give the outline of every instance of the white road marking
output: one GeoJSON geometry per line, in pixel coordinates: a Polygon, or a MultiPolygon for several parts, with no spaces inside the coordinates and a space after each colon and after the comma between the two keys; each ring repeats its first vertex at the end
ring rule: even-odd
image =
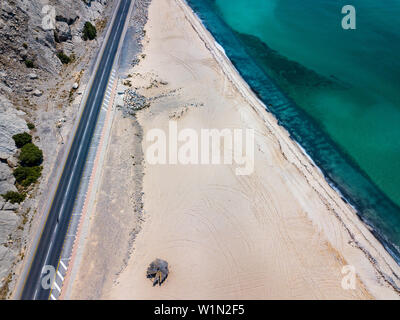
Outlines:
{"type": "Polygon", "coordinates": [[[57,300],[53,295],[52,293],[51,296],[50,296],[52,300],[57,300]]]}
{"type": "Polygon", "coordinates": [[[57,275],[62,279],[60,280],[64,281],[64,278],[58,269],[57,271],[57,275]]]}
{"type": "MultiPolygon", "coordinates": [[[[83,144],[80,144],[79,148],[77,153],[78,155],[75,160],[73,166],[76,167],[77,162],[82,151],[83,144]]],[[[45,261],[45,265],[47,264],[48,258],[53,246],[53,241],[51,241],[50,245],[47,252],[45,261]]],[[[66,194],[68,195],[71,184],[73,175],[70,175],[67,186],[66,194]]],[[[111,42],[110,48],[112,48],[117,37],[118,33],[116,32],[111,42]]],[[[88,128],[88,124],[87,124],[82,135],[82,140],[87,134],[88,128]]],[[[62,213],[65,205],[65,201],[63,201],[60,208],[59,212],[62,213]]],[[[58,223],[52,233],[52,237],[54,240],[54,236],[58,228],[58,223]]],[[[90,120],[95,109],[95,108],[92,108],[88,117],[90,120]]],[[[103,71],[101,75],[100,82],[101,84],[105,75],[105,71],[103,71]]],[[[54,285],[59,292],[61,292],[60,288],[55,281],[54,285]]],[[[105,65],[107,65],[110,59],[111,55],[109,54],[106,60],[105,65]]],[[[95,100],[97,100],[98,95],[100,92],[98,88],[95,96],[95,100]]],[[[34,298],[35,299],[37,295],[38,291],[38,287],[36,287],[34,298]]],[[[64,263],[60,259],[60,264],[66,269],[67,269],[64,263]]],[[[118,30],[123,20],[121,19],[116,29],[118,30]]],[[[126,6],[126,2],[123,9],[124,12],[126,6]]],[[[97,69],[96,72],[97,73],[99,69],[97,69]]],[[[116,71],[112,69],[112,71],[116,71]]]]}
{"type": "Polygon", "coordinates": [[[56,281],[54,281],[54,285],[58,292],[61,292],[61,290],[59,286],[57,285],[56,281]]]}
{"type": "Polygon", "coordinates": [[[67,268],[65,264],[60,260],[60,264],[62,265],[65,270],[67,270],[67,268]]]}

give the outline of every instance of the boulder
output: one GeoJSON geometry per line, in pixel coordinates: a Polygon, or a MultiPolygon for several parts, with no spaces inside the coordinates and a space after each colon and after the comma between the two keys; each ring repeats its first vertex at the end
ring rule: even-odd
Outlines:
{"type": "Polygon", "coordinates": [[[15,153],[17,149],[14,142],[12,136],[18,133],[22,133],[29,130],[27,127],[26,121],[18,116],[19,113],[14,107],[4,96],[0,95],[0,153],[2,158],[7,158],[15,153]]]}
{"type": "Polygon", "coordinates": [[[65,22],[61,21],[56,23],[56,38],[58,42],[64,42],[68,40],[72,40],[72,36],[70,26],[65,22]]]}
{"type": "Polygon", "coordinates": [[[12,168],[16,168],[18,165],[19,160],[15,157],[13,156],[9,156],[11,157],[8,157],[6,161],[9,167],[12,168]]]}
{"type": "Polygon", "coordinates": [[[12,233],[14,232],[18,225],[18,217],[14,212],[10,211],[6,211],[2,210],[1,212],[0,210],[0,244],[4,243],[8,240],[8,236],[12,233]]]}
{"type": "Polygon", "coordinates": [[[33,80],[38,79],[38,77],[36,73],[31,73],[29,74],[28,75],[29,79],[33,80]]]}
{"type": "Polygon", "coordinates": [[[9,203],[11,202],[6,202],[3,207],[3,210],[6,211],[16,211],[18,210],[20,205],[16,203],[15,204],[9,203]]]}
{"type": "Polygon", "coordinates": [[[71,25],[75,23],[75,21],[79,19],[79,16],[75,14],[71,13],[65,13],[57,15],[56,16],[56,21],[59,22],[64,22],[68,24],[69,25],[71,25]]]}
{"type": "Polygon", "coordinates": [[[4,283],[5,278],[6,278],[10,271],[10,267],[11,267],[16,257],[16,254],[11,249],[6,247],[2,245],[0,245],[0,287],[2,287],[4,283]]]}
{"type": "Polygon", "coordinates": [[[4,163],[0,163],[0,195],[4,194],[9,191],[13,191],[16,192],[17,190],[14,184],[15,184],[15,179],[12,173],[11,169],[8,165],[4,163]]]}
{"type": "Polygon", "coordinates": [[[42,96],[43,93],[39,90],[35,90],[33,93],[34,96],[38,97],[42,96]]]}

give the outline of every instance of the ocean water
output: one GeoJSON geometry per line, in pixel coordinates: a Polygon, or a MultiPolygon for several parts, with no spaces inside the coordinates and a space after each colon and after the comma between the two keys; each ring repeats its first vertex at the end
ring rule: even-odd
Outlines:
{"type": "Polygon", "coordinates": [[[395,258],[400,262],[400,48],[400,0],[355,0],[351,1],[331,0],[188,0],[189,4],[225,50],[228,56],[244,78],[296,141],[303,147],[321,169],[327,178],[357,210],[359,215],[395,258]],[[341,7],[351,3],[356,9],[357,30],[344,30],[341,26],[341,7]]]}

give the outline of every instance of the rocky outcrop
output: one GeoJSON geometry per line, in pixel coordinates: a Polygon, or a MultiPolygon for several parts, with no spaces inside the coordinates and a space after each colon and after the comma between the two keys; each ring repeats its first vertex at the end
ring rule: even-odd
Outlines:
{"type": "Polygon", "coordinates": [[[18,133],[21,133],[28,130],[28,128],[25,120],[20,117],[26,114],[21,111],[16,110],[15,108],[6,97],[0,95],[0,159],[5,160],[14,155],[17,149],[13,140],[12,136],[18,133]]]}
{"type": "MultiPolygon", "coordinates": [[[[13,231],[17,228],[18,222],[18,216],[13,211],[9,210],[1,210],[0,213],[0,244],[6,244],[9,239],[9,235],[11,235],[13,231]]],[[[1,279],[1,274],[0,277],[1,279]]]]}
{"type": "Polygon", "coordinates": [[[0,6],[0,93],[24,91],[19,84],[23,81],[23,77],[27,72],[27,66],[41,70],[50,75],[59,73],[63,65],[57,57],[57,52],[64,51],[64,43],[67,47],[65,51],[74,52],[74,49],[80,50],[82,32],[84,23],[90,20],[94,25],[96,19],[100,18],[108,1],[104,0],[82,1],[71,0],[55,1],[29,0],[1,0],[0,6]]]}
{"type": "MultiPolygon", "coordinates": [[[[12,103],[5,97],[0,94],[0,195],[7,193],[9,191],[17,192],[15,185],[15,179],[13,175],[13,167],[17,166],[17,161],[14,155],[17,151],[14,140],[11,136],[28,130],[27,124],[22,117],[26,113],[16,110],[12,103]]],[[[17,212],[19,205],[7,202],[0,196],[0,287],[2,286],[8,274],[17,254],[17,250],[12,245],[12,235],[16,232],[20,219],[17,212]]]]}
{"type": "MultiPolygon", "coordinates": [[[[87,20],[96,26],[96,19],[104,19],[103,14],[107,3],[113,1],[99,0],[0,0],[0,194],[17,190],[12,172],[18,164],[17,150],[12,135],[29,131],[26,120],[35,123],[35,133],[38,143],[45,142],[50,150],[56,150],[57,140],[51,127],[62,114],[61,108],[49,106],[46,100],[52,100],[52,106],[59,105],[66,109],[69,90],[65,91],[65,99],[59,94],[51,95],[52,89],[64,80],[63,70],[67,70],[56,55],[62,52],[78,64],[81,57],[87,56],[90,48],[96,45],[95,41],[84,43],[82,39],[83,25],[87,20]]],[[[5,297],[4,288],[13,286],[7,284],[12,268],[21,249],[21,244],[29,239],[29,231],[21,231],[26,219],[25,214],[34,202],[33,194],[30,189],[25,201],[20,205],[7,202],[0,196],[0,299],[5,297]]],[[[45,167],[53,164],[45,163],[45,167]]]]}
{"type": "MultiPolygon", "coordinates": [[[[0,163],[0,195],[7,193],[9,191],[14,191],[16,192],[17,190],[14,184],[15,184],[15,179],[12,173],[12,171],[8,164],[4,163],[0,163]]],[[[1,229],[0,231],[0,239],[1,237],[1,229]]],[[[0,224],[1,222],[1,216],[0,218],[0,224]]]]}
{"type": "Polygon", "coordinates": [[[64,42],[68,40],[72,40],[72,36],[70,26],[65,22],[57,22],[56,25],[55,37],[57,42],[64,42]]]}

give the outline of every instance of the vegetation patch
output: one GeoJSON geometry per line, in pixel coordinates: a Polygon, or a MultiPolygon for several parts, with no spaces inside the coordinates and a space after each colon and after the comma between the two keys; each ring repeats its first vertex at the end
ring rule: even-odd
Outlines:
{"type": "Polygon", "coordinates": [[[25,193],[21,193],[12,191],[8,191],[7,193],[2,195],[3,199],[4,197],[5,201],[8,201],[12,203],[12,204],[19,203],[23,202],[26,196],[26,194],[25,193]]]}
{"type": "Polygon", "coordinates": [[[59,58],[63,65],[64,64],[68,64],[70,63],[72,59],[67,55],[63,52],[62,51],[57,53],[57,57],[59,58]]]}
{"type": "Polygon", "coordinates": [[[84,26],[83,33],[83,37],[82,35],[83,40],[87,41],[88,40],[92,40],[96,38],[97,36],[97,31],[95,26],[89,22],[86,22],[84,26]]]}
{"type": "MultiPolygon", "coordinates": [[[[13,174],[16,180],[17,186],[21,192],[10,191],[2,195],[5,200],[14,203],[19,203],[23,202],[26,196],[26,188],[37,182],[41,175],[42,170],[42,166],[38,166],[43,162],[43,152],[37,146],[32,143],[32,136],[26,132],[14,135],[13,138],[17,147],[22,149],[19,156],[20,166],[14,170],[13,174]]],[[[32,130],[35,126],[28,123],[28,127],[32,130]]]]}
{"type": "Polygon", "coordinates": [[[21,148],[25,145],[32,142],[32,137],[29,133],[25,132],[24,133],[18,134],[17,134],[12,137],[15,142],[15,145],[18,147],[16,148],[21,148]]]}
{"type": "Polygon", "coordinates": [[[19,158],[23,166],[30,166],[30,167],[39,165],[42,163],[43,159],[43,152],[37,146],[32,143],[28,143],[22,147],[20,156],[19,158]]]}
{"type": "Polygon", "coordinates": [[[16,180],[20,185],[24,187],[28,187],[32,184],[37,182],[41,175],[42,167],[40,166],[29,167],[25,167],[19,166],[14,172],[13,174],[16,180]]]}
{"type": "Polygon", "coordinates": [[[35,129],[35,125],[33,123],[29,122],[28,121],[27,125],[30,130],[31,130],[35,129]]]}
{"type": "Polygon", "coordinates": [[[27,68],[34,68],[34,62],[31,60],[28,59],[24,61],[25,64],[27,68]]]}

